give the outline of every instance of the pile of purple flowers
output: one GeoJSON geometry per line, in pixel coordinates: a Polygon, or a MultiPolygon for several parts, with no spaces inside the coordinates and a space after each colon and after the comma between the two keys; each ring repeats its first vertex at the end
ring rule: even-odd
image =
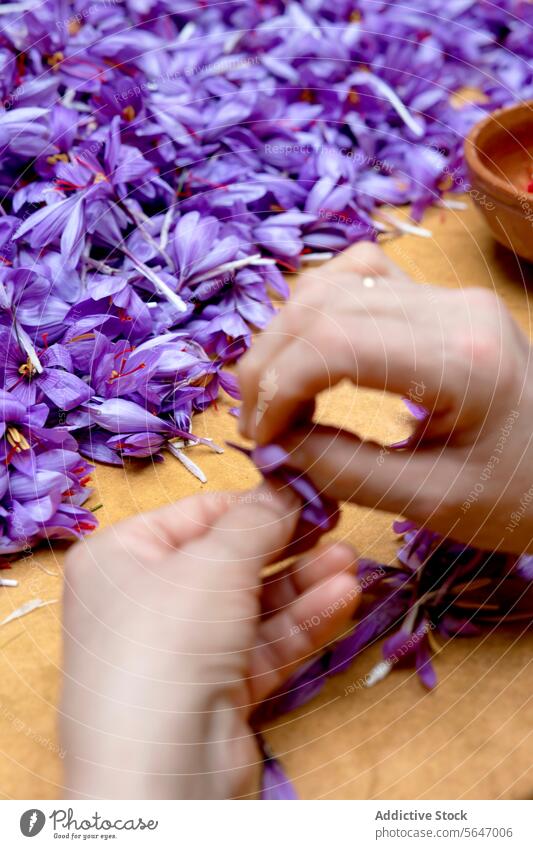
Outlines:
{"type": "Polygon", "coordinates": [[[192,416],[213,403],[222,389],[237,398],[235,379],[225,369],[249,347],[252,330],[264,328],[274,313],[270,295],[287,296],[283,273],[394,226],[381,215],[384,204],[412,203],[415,218],[446,189],[463,187],[461,152],[463,135],[482,113],[517,97],[533,97],[532,4],[518,0],[479,3],[472,0],[388,2],[347,0],[184,2],[177,0],[16,0],[0,5],[0,309],[3,473],[0,506],[0,555],[22,550],[43,538],[78,537],[96,526],[92,513],[83,507],[90,469],[83,458],[120,465],[124,458],[160,457],[166,449],[202,480],[204,475],[184,449],[200,440],[191,433],[192,416]],[[484,106],[449,100],[466,86],[483,92],[484,106]]]}

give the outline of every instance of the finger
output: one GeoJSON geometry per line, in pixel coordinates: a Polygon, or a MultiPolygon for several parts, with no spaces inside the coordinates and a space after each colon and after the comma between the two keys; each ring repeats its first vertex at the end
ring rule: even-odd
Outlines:
{"type": "Polygon", "coordinates": [[[306,660],[325,644],[336,637],[347,622],[351,620],[358,603],[360,590],[355,576],[347,571],[340,571],[316,583],[296,598],[290,605],[262,623],[257,644],[251,654],[249,683],[254,706],[280,687],[298,665],[306,660]]]}
{"type": "Polygon", "coordinates": [[[463,360],[446,355],[446,343],[438,328],[414,327],[401,312],[397,318],[359,314],[350,318],[349,322],[325,316],[318,326],[308,329],[307,336],[292,343],[275,358],[270,367],[284,377],[257,425],[255,436],[258,442],[265,443],[274,439],[291,425],[301,405],[347,378],[362,386],[408,395],[414,382],[425,387],[423,402],[428,409],[445,408],[453,404],[449,386],[455,375],[462,374],[465,367],[463,360]]]}
{"type": "Polygon", "coordinates": [[[155,510],[129,517],[113,526],[94,535],[86,542],[96,558],[100,551],[108,552],[110,539],[125,552],[131,552],[135,557],[142,546],[143,556],[153,555],[159,557],[203,535],[206,531],[229,507],[229,495],[214,493],[201,493],[166,505],[155,510]]]}
{"type": "Polygon", "coordinates": [[[387,257],[379,247],[371,243],[360,243],[353,246],[320,268],[307,270],[300,278],[290,301],[280,312],[265,331],[255,338],[251,349],[241,361],[238,372],[243,401],[240,420],[240,432],[249,439],[254,437],[253,421],[261,390],[260,383],[264,382],[268,394],[269,379],[265,376],[270,374],[270,383],[281,377],[270,364],[295,338],[303,334],[308,323],[323,313],[333,301],[340,290],[355,293],[366,275],[377,279],[388,278],[395,287],[414,285],[407,275],[387,257]]]}
{"type": "Polygon", "coordinates": [[[348,273],[377,278],[391,278],[399,285],[411,287],[415,285],[410,277],[394,261],[390,259],[380,246],[373,242],[363,241],[350,246],[327,264],[329,271],[337,273],[348,273]]]}
{"type": "Polygon", "coordinates": [[[328,533],[334,530],[338,523],[341,515],[341,511],[336,500],[330,499],[326,499],[322,505],[325,513],[325,520],[323,524],[319,525],[300,516],[297,528],[292,539],[283,554],[283,559],[296,557],[318,545],[325,533],[328,533]]]}
{"type": "Polygon", "coordinates": [[[345,571],[355,573],[357,565],[356,555],[352,547],[342,543],[330,542],[323,544],[299,558],[288,567],[270,576],[264,580],[261,598],[263,617],[269,616],[280,611],[294,602],[299,595],[316,584],[329,577],[345,571]]]}
{"type": "MultiPolygon", "coordinates": [[[[323,312],[322,303],[327,284],[324,275],[320,269],[310,269],[301,275],[288,303],[283,307],[267,328],[254,338],[251,349],[241,360],[237,370],[242,400],[241,413],[239,423],[240,434],[248,438],[252,438],[257,420],[261,415],[262,403],[268,402],[277,389],[281,378],[277,370],[269,368],[269,364],[275,356],[279,354],[295,339],[300,337],[305,331],[306,325],[323,312]]],[[[325,263],[324,270],[332,264],[325,263]]]]}
{"type": "Polygon", "coordinates": [[[242,359],[237,368],[237,372],[242,401],[239,419],[239,432],[247,438],[251,438],[262,412],[264,406],[268,404],[277,391],[281,378],[276,369],[268,368],[271,360],[301,334],[305,325],[315,314],[315,310],[308,312],[306,305],[295,295],[264,331],[254,338],[251,349],[242,359]]]}
{"type": "Polygon", "coordinates": [[[268,483],[264,483],[251,493],[237,494],[235,501],[211,526],[201,539],[196,539],[181,548],[179,554],[180,560],[189,557],[194,564],[194,575],[191,580],[214,592],[255,589],[258,593],[261,585],[259,573],[263,567],[281,558],[294,533],[300,515],[301,501],[289,488],[278,488],[268,483]]]}
{"type": "Polygon", "coordinates": [[[418,522],[429,520],[445,498],[451,501],[461,463],[456,460],[452,448],[445,451],[424,449],[396,451],[369,441],[362,441],[347,431],[321,426],[309,431],[297,431],[280,443],[289,455],[288,465],[306,473],[320,492],[329,497],[406,516],[418,522]]]}

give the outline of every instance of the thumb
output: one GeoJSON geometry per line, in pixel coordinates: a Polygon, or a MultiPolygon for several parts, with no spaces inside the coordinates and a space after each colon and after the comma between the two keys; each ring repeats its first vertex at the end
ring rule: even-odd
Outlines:
{"type": "Polygon", "coordinates": [[[262,568],[281,558],[293,536],[300,515],[301,501],[289,488],[278,489],[269,483],[264,483],[253,491],[221,495],[220,497],[228,500],[230,506],[211,526],[201,538],[192,541],[180,549],[180,556],[185,555],[194,558],[194,569],[203,574],[208,588],[213,591],[235,589],[255,588],[259,586],[259,573],[262,568]]]}

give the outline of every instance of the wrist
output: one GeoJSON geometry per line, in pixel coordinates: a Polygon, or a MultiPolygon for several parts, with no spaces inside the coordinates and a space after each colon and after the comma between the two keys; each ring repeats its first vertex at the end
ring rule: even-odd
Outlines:
{"type": "MultiPolygon", "coordinates": [[[[235,752],[244,743],[250,749],[245,723],[233,694],[224,688],[197,684],[188,686],[145,682],[140,687],[138,678],[124,673],[113,678],[113,686],[87,696],[87,689],[74,686],[76,693],[69,693],[68,710],[77,720],[71,720],[63,710],[63,744],[66,751],[64,784],[66,797],[117,798],[227,798],[249,789],[250,777],[238,769],[228,770],[228,764],[235,764],[235,752]]],[[[243,767],[258,758],[243,758],[243,767]]]]}

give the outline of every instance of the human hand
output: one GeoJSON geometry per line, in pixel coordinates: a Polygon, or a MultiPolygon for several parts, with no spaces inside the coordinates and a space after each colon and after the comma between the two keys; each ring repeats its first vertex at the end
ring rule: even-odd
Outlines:
{"type": "Polygon", "coordinates": [[[346,545],[329,543],[303,555],[294,565],[262,581],[261,569],[282,557],[292,539],[300,511],[298,497],[265,484],[251,493],[199,495],[126,520],[75,545],[67,555],[64,606],[64,675],[61,720],[65,759],[65,793],[69,796],[96,798],[222,798],[255,793],[261,758],[248,721],[252,710],[277,689],[297,666],[324,643],[334,637],[353,614],[358,595],[353,551],[346,545]]]}
{"type": "Polygon", "coordinates": [[[503,304],[492,292],[477,288],[454,290],[413,283],[376,245],[359,244],[320,268],[304,273],[292,299],[240,363],[239,376],[242,392],[241,433],[261,443],[278,441],[291,453],[290,465],[307,472],[317,487],[332,497],[401,514],[428,528],[483,548],[522,552],[533,549],[533,491],[531,487],[533,399],[530,345],[503,304]],[[414,434],[403,450],[388,450],[345,431],[308,425],[290,430],[314,396],[345,378],[366,387],[398,393],[422,404],[429,415],[418,422],[414,434]],[[278,375],[279,386],[266,405],[261,403],[260,389],[269,375],[278,375]]]}

